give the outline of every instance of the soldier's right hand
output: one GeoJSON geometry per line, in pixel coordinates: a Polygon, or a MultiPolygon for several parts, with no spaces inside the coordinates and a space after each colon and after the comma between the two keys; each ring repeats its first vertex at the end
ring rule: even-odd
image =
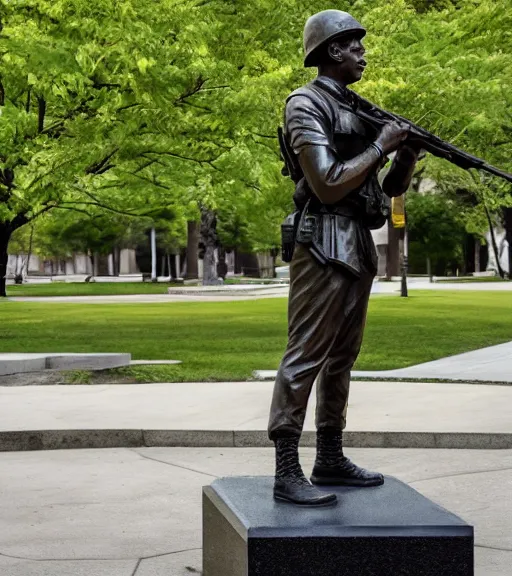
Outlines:
{"type": "Polygon", "coordinates": [[[396,150],[407,137],[409,132],[409,128],[408,124],[398,121],[394,121],[384,126],[376,142],[383,148],[384,154],[388,154],[396,150]]]}

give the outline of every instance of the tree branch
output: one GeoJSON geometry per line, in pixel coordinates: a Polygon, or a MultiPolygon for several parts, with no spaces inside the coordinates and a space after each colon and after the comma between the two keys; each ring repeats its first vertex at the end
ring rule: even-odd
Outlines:
{"type": "Polygon", "coordinates": [[[98,162],[91,165],[85,169],[85,174],[92,174],[99,175],[111,169],[114,165],[108,163],[113,156],[119,151],[119,147],[115,147],[113,151],[106,155],[103,159],[98,162]]]}
{"type": "Polygon", "coordinates": [[[4,106],[5,104],[5,90],[0,76],[0,106],[4,106]]]}
{"type": "Polygon", "coordinates": [[[27,223],[30,222],[31,222],[44,213],[47,212],[52,209],[57,207],[57,205],[47,205],[47,206],[38,212],[27,218],[27,223]]]}
{"type": "Polygon", "coordinates": [[[139,103],[134,103],[132,104],[123,106],[117,109],[117,112],[123,111],[131,108],[141,106],[141,104],[139,103]]]}
{"type": "Polygon", "coordinates": [[[201,106],[190,102],[184,99],[182,103],[192,107],[206,111],[210,113],[214,111],[210,108],[205,106],[201,106]]]}
{"type": "Polygon", "coordinates": [[[170,152],[164,151],[146,150],[148,151],[141,152],[140,155],[143,156],[146,154],[155,154],[159,155],[168,156],[192,162],[202,165],[203,164],[207,164],[214,161],[218,158],[213,158],[202,160],[195,158],[185,156],[170,152]]]}
{"type": "Polygon", "coordinates": [[[123,171],[124,173],[149,183],[159,188],[166,190],[171,190],[171,188],[158,182],[158,181],[143,176],[135,172],[133,172],[123,171]]]}
{"type": "Polygon", "coordinates": [[[250,133],[252,134],[259,137],[263,138],[272,139],[277,139],[277,136],[272,135],[268,135],[255,132],[250,133]]]}
{"type": "Polygon", "coordinates": [[[69,210],[82,213],[85,214],[91,218],[92,214],[86,210],[78,208],[71,206],[56,205],[56,206],[51,207],[55,209],[69,210]]]}
{"type": "Polygon", "coordinates": [[[37,97],[38,107],[38,133],[42,133],[44,128],[44,123],[46,111],[46,102],[43,96],[39,96],[37,97]]]}
{"type": "Polygon", "coordinates": [[[26,224],[29,220],[25,212],[24,212],[15,216],[11,221],[11,227],[13,231],[21,227],[26,224]]]}
{"type": "Polygon", "coordinates": [[[183,94],[176,100],[175,99],[175,104],[183,103],[185,99],[195,94],[200,91],[203,86],[207,81],[207,79],[203,79],[202,77],[198,77],[196,81],[196,83],[193,88],[183,94]]]}

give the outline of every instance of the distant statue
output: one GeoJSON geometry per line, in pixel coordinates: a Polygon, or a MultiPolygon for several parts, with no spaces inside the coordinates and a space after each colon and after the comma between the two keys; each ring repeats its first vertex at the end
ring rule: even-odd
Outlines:
{"type": "Polygon", "coordinates": [[[294,198],[297,210],[283,222],[283,259],[290,262],[290,280],[288,344],[277,375],[270,414],[269,437],[276,445],[276,472],[274,494],[275,499],[302,505],[319,506],[335,504],[336,496],[320,490],[313,485],[379,486],[384,482],[383,475],[360,468],[343,454],[342,435],[345,428],[351,369],[360,351],[370,293],[377,266],[377,256],[370,231],[386,223],[388,211],[384,196],[397,197],[407,191],[420,150],[404,143],[408,133],[407,125],[392,121],[379,132],[364,122],[348,109],[346,86],[361,80],[366,65],[362,40],[367,31],[350,14],[336,10],[326,10],[313,16],[307,21],[304,32],[305,67],[318,67],[318,78],[291,94],[286,101],[285,124],[280,133],[280,142],[286,166],[283,173],[291,176],[297,186],[294,198]],[[298,448],[311,389],[317,379],[317,456],[310,484],[299,463],[298,448]],[[376,176],[387,160],[387,155],[395,151],[396,155],[381,187],[376,176]]]}

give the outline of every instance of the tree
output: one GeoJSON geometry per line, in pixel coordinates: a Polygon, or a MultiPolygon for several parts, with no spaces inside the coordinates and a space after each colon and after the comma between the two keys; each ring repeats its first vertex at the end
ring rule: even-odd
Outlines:
{"type": "MultiPolygon", "coordinates": [[[[216,214],[220,242],[260,250],[274,248],[279,242],[279,224],[291,207],[292,184],[280,176],[281,164],[275,135],[286,96],[316,73],[302,67],[301,33],[307,16],[333,5],[325,0],[179,0],[95,1],[92,5],[84,0],[1,0],[0,56],[3,60],[0,81],[0,276],[4,276],[8,242],[13,231],[46,211],[109,209],[132,215],[151,214],[152,210],[172,206],[177,221],[199,221],[201,207],[216,214]]],[[[343,6],[366,24],[369,68],[357,90],[376,103],[401,114],[491,162],[510,169],[512,125],[510,120],[512,53],[508,31],[512,22],[512,8],[508,0],[438,0],[426,3],[421,0],[348,0],[343,6]]],[[[510,190],[495,179],[481,183],[479,203],[484,195],[490,210],[510,205],[510,190]]],[[[458,169],[462,189],[474,188],[471,177],[458,169]]],[[[441,180],[453,170],[445,161],[440,169],[441,180]]],[[[429,158],[425,169],[436,171],[439,164],[429,158]]],[[[0,279],[0,294],[5,293],[0,279]]]]}
{"type": "Polygon", "coordinates": [[[416,192],[409,192],[407,198],[407,213],[409,236],[411,244],[411,261],[422,259],[427,262],[427,271],[430,277],[435,269],[440,274],[444,274],[447,263],[459,261],[464,234],[464,225],[459,216],[456,205],[441,194],[434,193],[424,194],[416,192]]]}
{"type": "Polygon", "coordinates": [[[82,0],[21,0],[15,4],[2,0],[0,17],[2,72],[0,78],[0,232],[0,296],[4,295],[8,244],[13,232],[44,213],[55,209],[87,212],[92,206],[131,215],[146,214],[167,205],[179,206],[179,197],[194,184],[203,167],[210,164],[229,146],[222,134],[215,134],[215,120],[198,125],[198,106],[193,99],[216,101],[224,89],[218,63],[207,54],[200,34],[215,35],[216,29],[201,22],[202,3],[140,0],[134,3],[99,0],[91,4],[82,0]]]}

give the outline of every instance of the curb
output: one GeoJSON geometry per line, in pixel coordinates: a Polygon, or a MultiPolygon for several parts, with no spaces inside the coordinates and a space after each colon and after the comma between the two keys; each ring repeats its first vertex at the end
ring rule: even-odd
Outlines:
{"type": "MultiPolygon", "coordinates": [[[[395,383],[450,384],[486,385],[503,386],[512,386],[512,377],[504,380],[475,379],[467,378],[463,379],[458,377],[434,377],[430,376],[420,377],[412,376],[412,377],[393,375],[389,375],[379,372],[372,373],[355,371],[351,373],[351,381],[356,382],[391,382],[395,383]]],[[[277,375],[277,371],[265,370],[257,370],[252,372],[252,381],[265,382],[275,381],[277,375]]]]}
{"type": "MultiPolygon", "coordinates": [[[[228,447],[251,448],[272,447],[265,430],[245,431],[201,430],[159,430],[111,429],[85,430],[56,430],[4,431],[0,432],[0,452],[69,449],[86,449],[136,447],[228,447]]],[[[449,433],[427,432],[366,432],[345,432],[344,443],[347,447],[358,448],[405,448],[428,449],[512,449],[512,433],[449,433]]],[[[314,447],[316,443],[316,433],[312,431],[304,431],[300,444],[305,447],[314,447]]]]}

